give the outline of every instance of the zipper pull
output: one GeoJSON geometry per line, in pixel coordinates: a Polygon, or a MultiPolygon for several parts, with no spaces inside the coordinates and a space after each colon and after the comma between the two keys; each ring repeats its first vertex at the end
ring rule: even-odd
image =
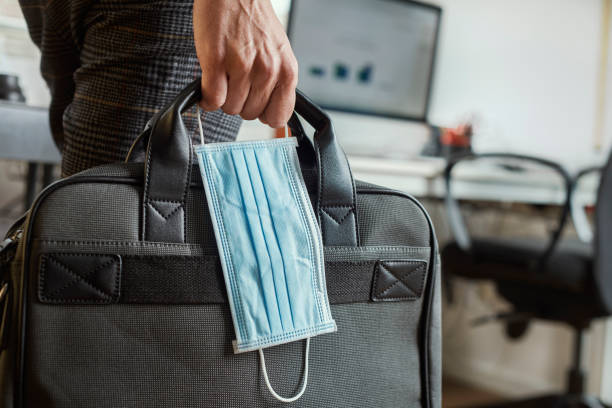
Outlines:
{"type": "MultiPolygon", "coordinates": [[[[18,229],[4,240],[0,244],[0,255],[4,255],[10,249],[16,247],[23,235],[23,229],[18,229]]],[[[3,256],[0,257],[0,262],[7,262],[12,259],[7,254],[7,259],[2,259],[5,257],[3,256]]]]}

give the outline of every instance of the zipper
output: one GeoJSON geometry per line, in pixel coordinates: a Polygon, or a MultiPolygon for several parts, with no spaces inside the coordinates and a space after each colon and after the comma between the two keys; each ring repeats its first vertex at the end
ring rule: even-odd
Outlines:
{"type": "Polygon", "coordinates": [[[21,239],[23,235],[23,229],[17,229],[12,233],[3,241],[0,244],[0,253],[18,244],[21,239]]]}
{"type": "Polygon", "coordinates": [[[17,219],[9,229],[6,235],[4,240],[0,242],[0,264],[5,264],[9,262],[13,259],[16,252],[14,250],[23,237],[24,229],[24,225],[28,212],[27,212],[17,219]]]}
{"type": "Polygon", "coordinates": [[[0,264],[6,264],[12,261],[16,252],[15,250],[18,244],[23,236],[23,229],[18,229],[14,231],[6,238],[0,243],[0,264]]]}

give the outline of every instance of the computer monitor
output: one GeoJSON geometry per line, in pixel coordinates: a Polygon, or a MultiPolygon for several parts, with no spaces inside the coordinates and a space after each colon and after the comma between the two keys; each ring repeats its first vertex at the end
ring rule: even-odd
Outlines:
{"type": "Polygon", "coordinates": [[[421,121],[426,121],[441,11],[439,7],[408,0],[293,0],[289,15],[288,34],[299,65],[299,88],[325,109],[421,121]]]}

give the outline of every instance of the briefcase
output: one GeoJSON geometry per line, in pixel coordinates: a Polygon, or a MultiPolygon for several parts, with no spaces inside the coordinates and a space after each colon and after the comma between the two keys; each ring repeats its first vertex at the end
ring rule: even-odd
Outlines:
{"type": "MultiPolygon", "coordinates": [[[[263,381],[256,352],[234,354],[231,343],[235,336],[204,188],[181,113],[194,106],[200,97],[200,81],[195,80],[152,118],[133,147],[146,146],[141,155],[131,154],[128,161],[93,168],[54,183],[40,194],[28,213],[10,229],[0,251],[0,405],[4,407],[267,407],[284,405],[272,398],[263,381]]],[[[312,338],[308,386],[301,399],[286,405],[298,407],[441,407],[440,266],[433,226],[425,210],[414,198],[402,192],[353,180],[349,164],[334,135],[329,116],[298,91],[295,114],[289,123],[297,140],[300,165],[323,238],[327,288],[337,332],[312,338]],[[313,142],[305,134],[300,119],[314,127],[313,142]]],[[[304,344],[299,341],[265,349],[270,381],[281,395],[293,395],[300,386],[304,359],[304,344]]]]}

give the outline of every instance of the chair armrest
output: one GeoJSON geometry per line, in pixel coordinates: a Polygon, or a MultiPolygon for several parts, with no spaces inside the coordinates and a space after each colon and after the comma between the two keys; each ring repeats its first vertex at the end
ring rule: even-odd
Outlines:
{"type": "Polygon", "coordinates": [[[444,174],[446,191],[445,192],[445,204],[451,231],[456,242],[459,247],[467,251],[471,250],[471,239],[457,201],[453,194],[451,186],[453,168],[460,162],[470,161],[486,158],[490,158],[515,159],[535,163],[551,169],[557,173],[563,181],[566,190],[562,209],[557,226],[551,233],[548,244],[540,259],[545,260],[553,251],[560,237],[566,222],[570,209],[570,201],[572,189],[572,180],[565,168],[555,162],[537,157],[525,155],[509,153],[491,153],[475,154],[473,153],[450,158],[445,169],[444,174]]]}
{"type": "Polygon", "coordinates": [[[577,173],[572,181],[572,196],[570,202],[571,217],[578,236],[581,241],[588,243],[592,242],[593,236],[593,232],[584,208],[583,203],[579,202],[575,193],[579,181],[585,176],[595,173],[601,172],[604,169],[601,167],[590,167],[582,170],[577,173]]]}

